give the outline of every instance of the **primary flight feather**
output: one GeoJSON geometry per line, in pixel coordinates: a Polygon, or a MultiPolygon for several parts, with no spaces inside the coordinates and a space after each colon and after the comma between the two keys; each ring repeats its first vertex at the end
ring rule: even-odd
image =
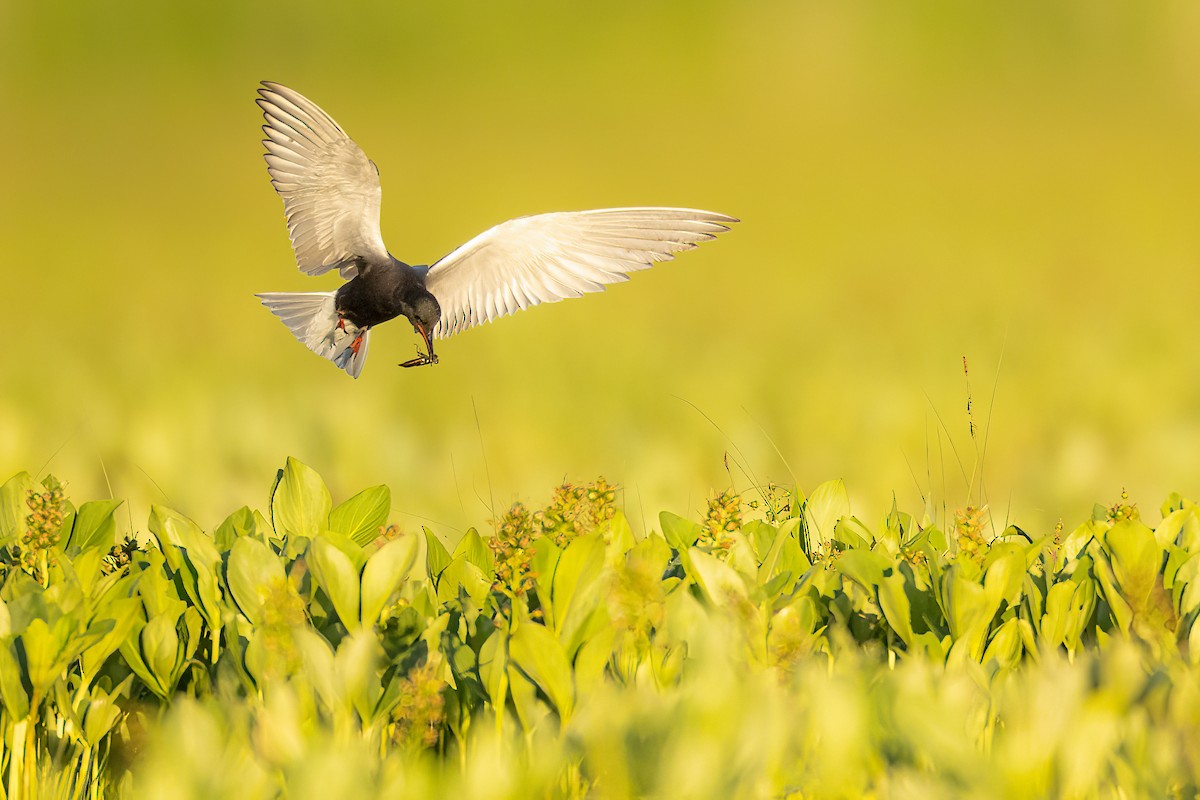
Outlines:
{"type": "Polygon", "coordinates": [[[257,103],[265,114],[265,158],[273,185],[283,200],[290,236],[300,270],[314,276],[337,268],[346,282],[334,293],[259,293],[264,305],[280,318],[300,341],[357,379],[365,361],[371,327],[404,315],[424,341],[427,351],[401,366],[437,364],[432,341],[526,308],[592,292],[713,238],[737,219],[719,213],[685,208],[635,207],[541,214],[509,220],[484,232],[429,266],[410,266],[390,255],[382,240],[379,222],[381,191],[378,168],[334,120],[309,99],[278,83],[262,82],[257,103]]]}

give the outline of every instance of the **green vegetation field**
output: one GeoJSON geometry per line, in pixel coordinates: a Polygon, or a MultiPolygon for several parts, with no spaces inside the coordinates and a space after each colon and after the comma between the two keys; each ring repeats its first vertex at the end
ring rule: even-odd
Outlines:
{"type": "Polygon", "coordinates": [[[450,550],[433,533],[387,527],[391,493],[380,485],[335,503],[320,476],[291,458],[279,473],[264,512],[242,507],[209,532],[169,508],[153,507],[147,543],[117,539],[114,500],[71,504],[56,481],[19,474],[0,488],[0,719],[4,797],[294,798],[767,797],[1194,797],[1200,783],[1200,507],[1175,495],[1146,517],[1125,496],[1074,526],[1031,532],[1012,526],[992,536],[986,511],[962,508],[944,529],[896,509],[869,524],[851,515],[843,484],[824,483],[806,497],[776,486],[752,498],[714,492],[702,520],[663,512],[655,529],[635,535],[607,481],[560,485],[537,510],[516,503],[482,534],[472,529],[450,550]]]}

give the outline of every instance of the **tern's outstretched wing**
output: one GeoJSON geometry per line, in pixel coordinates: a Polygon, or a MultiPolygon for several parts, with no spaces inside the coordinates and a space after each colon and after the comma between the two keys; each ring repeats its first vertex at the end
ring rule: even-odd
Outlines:
{"type": "Polygon", "coordinates": [[[605,284],[628,280],[629,273],[650,267],[725,231],[737,219],[718,213],[691,209],[646,207],[551,213],[518,218],[493,227],[442,258],[429,269],[426,286],[441,306],[442,318],[434,332],[439,339],[540,303],[547,303],[603,289],[605,284]]]}
{"type": "Polygon", "coordinates": [[[338,267],[343,278],[349,279],[371,265],[391,263],[380,234],[380,186],[377,168],[332,118],[304,96],[279,84],[263,81],[257,102],[264,112],[268,171],[275,189],[283,199],[292,243],[302,272],[315,276],[338,267]]]}

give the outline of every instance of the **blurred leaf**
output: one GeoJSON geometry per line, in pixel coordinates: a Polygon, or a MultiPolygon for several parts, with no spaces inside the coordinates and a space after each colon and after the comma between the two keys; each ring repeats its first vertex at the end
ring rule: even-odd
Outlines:
{"type": "Polygon", "coordinates": [[[29,494],[37,485],[28,472],[20,472],[0,486],[0,545],[6,544],[10,541],[19,539],[26,529],[26,518],[30,512],[27,501],[29,494]]]}
{"type": "Polygon", "coordinates": [[[359,569],[336,540],[339,535],[326,532],[313,539],[307,553],[307,561],[310,571],[320,587],[331,600],[340,619],[347,629],[352,629],[359,623],[359,569]]]}
{"type": "Polygon", "coordinates": [[[361,621],[365,628],[376,624],[388,600],[406,578],[416,562],[419,549],[419,542],[416,534],[406,533],[385,545],[369,557],[361,578],[361,621]]]}
{"type": "Polygon", "coordinates": [[[318,474],[294,458],[289,457],[271,498],[271,513],[272,523],[277,535],[284,537],[300,535],[311,540],[328,527],[332,501],[327,488],[318,474]]]}
{"type": "Polygon", "coordinates": [[[379,537],[381,529],[386,523],[390,508],[390,491],[387,486],[380,485],[362,491],[332,509],[329,513],[328,528],[346,536],[357,544],[365,546],[379,537]]]}
{"type": "Polygon", "coordinates": [[[231,594],[241,612],[254,624],[262,624],[265,613],[265,604],[273,585],[283,585],[286,581],[286,575],[278,555],[266,544],[255,538],[243,535],[234,540],[226,568],[226,579],[231,594]]]}
{"type": "Polygon", "coordinates": [[[524,623],[513,632],[509,642],[509,654],[513,663],[548,696],[565,724],[570,718],[574,705],[574,690],[571,670],[564,650],[558,639],[543,626],[532,623],[524,623]]]}
{"type": "Polygon", "coordinates": [[[479,657],[479,672],[489,699],[499,718],[503,718],[508,692],[508,634],[503,628],[496,628],[481,647],[479,657]]]}
{"type": "Polygon", "coordinates": [[[3,702],[4,708],[13,719],[18,720],[26,718],[30,711],[30,700],[28,692],[22,682],[23,671],[19,663],[12,637],[0,637],[0,698],[3,702]]]}
{"type": "Polygon", "coordinates": [[[605,564],[605,545],[601,535],[593,534],[576,538],[563,550],[554,573],[552,595],[555,614],[555,631],[570,658],[582,642],[582,631],[590,615],[596,612],[600,606],[598,597],[599,579],[605,564]]]}
{"type": "Polygon", "coordinates": [[[691,548],[690,553],[695,579],[707,598],[715,607],[739,610],[752,607],[745,582],[739,574],[717,558],[697,548],[691,548]]]}
{"type": "Polygon", "coordinates": [[[816,488],[805,501],[803,515],[804,525],[810,548],[819,545],[826,545],[834,536],[837,522],[851,513],[848,494],[842,479],[823,483],[816,488]]]}

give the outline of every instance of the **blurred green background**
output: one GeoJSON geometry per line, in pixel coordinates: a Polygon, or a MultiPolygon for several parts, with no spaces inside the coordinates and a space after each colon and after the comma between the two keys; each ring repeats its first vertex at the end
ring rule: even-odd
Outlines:
{"type": "MultiPolygon", "coordinates": [[[[846,479],[857,514],[871,520],[897,499],[919,513],[924,495],[938,514],[968,500],[951,440],[969,474],[990,422],[983,476],[992,509],[1033,529],[1080,517],[1124,488],[1151,509],[1171,490],[1200,496],[1200,347],[1196,333],[1200,256],[1200,8],[1190,3],[770,2],[315,2],[47,3],[0,0],[0,316],[6,328],[0,359],[0,476],[46,468],[68,481],[72,497],[125,496],[139,525],[150,502],[168,502],[207,527],[241,504],[263,507],[274,469],[293,454],[326,476],[336,499],[376,482],[392,486],[398,523],[427,523],[449,538],[515,499],[541,500],[563,476],[619,480],[634,528],[653,523],[659,509],[697,514],[708,488],[728,485],[725,451],[762,481],[846,479]],[[426,264],[498,221],[540,211],[643,204],[707,207],[745,220],[730,235],[599,295],[533,310],[442,343],[438,368],[401,371],[417,339],[402,321],[377,331],[365,376],[356,382],[308,352],[252,297],[253,292],[332,290],[337,278],[307,279],[296,270],[279,201],[266,178],[254,89],[261,78],[284,82],[313,98],[339,121],[383,170],[383,238],[398,258],[426,264]],[[968,357],[977,443],[970,439],[962,356],[968,357]]],[[[752,480],[730,461],[738,489],[752,480]]]]}

